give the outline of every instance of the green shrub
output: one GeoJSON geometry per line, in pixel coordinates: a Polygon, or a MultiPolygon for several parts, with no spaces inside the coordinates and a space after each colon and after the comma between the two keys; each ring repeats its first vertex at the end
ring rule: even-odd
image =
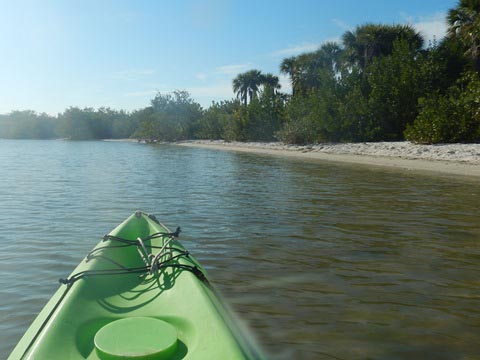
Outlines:
{"type": "Polygon", "coordinates": [[[449,88],[445,95],[436,92],[431,94],[427,97],[419,99],[420,112],[413,124],[408,126],[405,132],[405,139],[419,143],[441,143],[464,142],[476,142],[480,141],[480,80],[478,74],[472,72],[468,72],[458,81],[456,85],[449,88]]]}

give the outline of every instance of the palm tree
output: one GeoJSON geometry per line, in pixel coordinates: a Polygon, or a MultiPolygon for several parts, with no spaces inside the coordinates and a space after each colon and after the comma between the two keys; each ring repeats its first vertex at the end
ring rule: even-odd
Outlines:
{"type": "Polygon", "coordinates": [[[467,48],[466,54],[470,56],[474,62],[475,68],[480,73],[480,0],[460,0],[456,8],[450,9],[447,16],[447,20],[449,27],[448,32],[451,37],[456,38],[467,48]]]}
{"type": "Polygon", "coordinates": [[[317,52],[318,57],[320,61],[320,66],[328,69],[335,73],[340,70],[340,64],[341,60],[342,50],[339,44],[335,42],[325,42],[320,48],[317,52]]]}
{"type": "Polygon", "coordinates": [[[248,85],[247,78],[244,73],[238,75],[237,76],[233,81],[233,90],[237,95],[241,102],[243,102],[245,106],[247,105],[248,95],[248,85]]]}
{"type": "Polygon", "coordinates": [[[244,104],[246,106],[248,102],[248,97],[251,102],[253,98],[255,98],[260,86],[263,80],[263,76],[259,70],[251,70],[244,73],[239,74],[233,81],[233,90],[237,95],[237,96],[244,104]]]}
{"type": "Polygon", "coordinates": [[[272,94],[276,94],[276,90],[280,89],[281,87],[278,76],[269,73],[267,74],[262,75],[262,84],[264,87],[264,91],[272,92],[270,93],[272,94]]]}
{"type": "Polygon", "coordinates": [[[373,58],[379,56],[385,56],[392,53],[394,46],[395,40],[405,40],[413,49],[418,50],[422,48],[424,41],[423,37],[410,25],[386,25],[369,23],[364,25],[359,26],[353,31],[347,31],[342,37],[344,48],[345,62],[348,67],[357,66],[363,71],[373,58]]]}
{"type": "Polygon", "coordinates": [[[299,79],[299,71],[300,73],[298,58],[296,57],[288,57],[290,58],[285,58],[282,62],[280,66],[280,72],[290,76],[290,78],[292,89],[292,95],[294,95],[297,90],[299,79]]]}
{"type": "Polygon", "coordinates": [[[320,73],[326,71],[332,76],[338,71],[341,60],[342,49],[336,42],[326,42],[317,51],[301,54],[297,56],[284,59],[281,64],[280,71],[289,75],[292,83],[293,95],[296,93],[306,93],[307,91],[320,85],[320,73]]]}
{"type": "Polygon", "coordinates": [[[307,91],[314,88],[320,87],[325,74],[326,76],[333,77],[338,70],[340,63],[340,56],[342,51],[339,45],[334,42],[326,42],[317,51],[310,53],[303,54],[298,57],[301,65],[300,79],[302,91],[307,91]]]}

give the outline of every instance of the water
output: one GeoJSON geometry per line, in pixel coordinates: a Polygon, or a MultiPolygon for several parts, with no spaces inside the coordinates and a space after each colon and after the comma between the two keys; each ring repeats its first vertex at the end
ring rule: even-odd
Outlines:
{"type": "Polygon", "coordinates": [[[207,269],[213,281],[251,329],[266,353],[273,359],[471,359],[480,357],[480,226],[478,219],[480,200],[480,183],[475,179],[439,177],[277,157],[170,146],[153,146],[129,143],[0,140],[0,358],[6,357],[36,315],[56,289],[57,279],[68,274],[104,234],[137,209],[153,213],[170,227],[181,226],[184,231],[181,240],[207,269]]]}

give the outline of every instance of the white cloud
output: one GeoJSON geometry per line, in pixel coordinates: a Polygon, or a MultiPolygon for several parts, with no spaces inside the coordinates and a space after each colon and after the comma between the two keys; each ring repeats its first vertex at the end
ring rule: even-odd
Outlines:
{"type": "Polygon", "coordinates": [[[301,53],[307,52],[314,51],[318,49],[320,45],[319,43],[303,43],[305,44],[296,45],[286,48],[275,51],[270,55],[277,56],[292,56],[297,55],[301,53]]]}
{"type": "Polygon", "coordinates": [[[422,34],[427,44],[435,39],[439,41],[446,35],[447,31],[446,14],[444,13],[437,13],[427,16],[412,17],[405,14],[402,15],[408,22],[411,25],[418,31],[422,34]]]}
{"type": "Polygon", "coordinates": [[[334,18],[332,21],[338,27],[342,30],[347,31],[351,29],[351,26],[350,26],[345,22],[339,19],[334,18]]]}
{"type": "Polygon", "coordinates": [[[336,37],[334,38],[329,38],[317,43],[304,43],[292,46],[272,52],[269,56],[280,57],[286,57],[298,55],[306,52],[310,52],[318,50],[322,44],[329,42],[333,42],[340,43],[341,41],[340,37],[336,37]]]}

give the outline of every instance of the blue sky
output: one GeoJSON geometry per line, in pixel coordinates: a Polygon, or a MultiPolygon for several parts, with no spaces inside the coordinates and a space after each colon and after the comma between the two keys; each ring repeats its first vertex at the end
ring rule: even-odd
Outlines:
{"type": "MultiPolygon", "coordinates": [[[[232,79],[239,73],[253,68],[279,75],[279,64],[283,58],[316,49],[324,41],[339,40],[343,33],[367,22],[382,23],[407,23],[415,26],[427,39],[440,38],[446,33],[445,16],[448,9],[455,7],[457,0],[404,0],[400,1],[380,0],[248,0],[238,1],[230,0],[60,0],[0,1],[0,113],[26,109],[55,114],[70,106],[95,107],[107,106],[117,109],[135,110],[147,106],[157,92],[167,93],[177,89],[186,90],[205,108],[213,102],[234,97],[231,87],[232,79]]],[[[281,77],[284,91],[289,91],[288,79],[281,77]]]]}

